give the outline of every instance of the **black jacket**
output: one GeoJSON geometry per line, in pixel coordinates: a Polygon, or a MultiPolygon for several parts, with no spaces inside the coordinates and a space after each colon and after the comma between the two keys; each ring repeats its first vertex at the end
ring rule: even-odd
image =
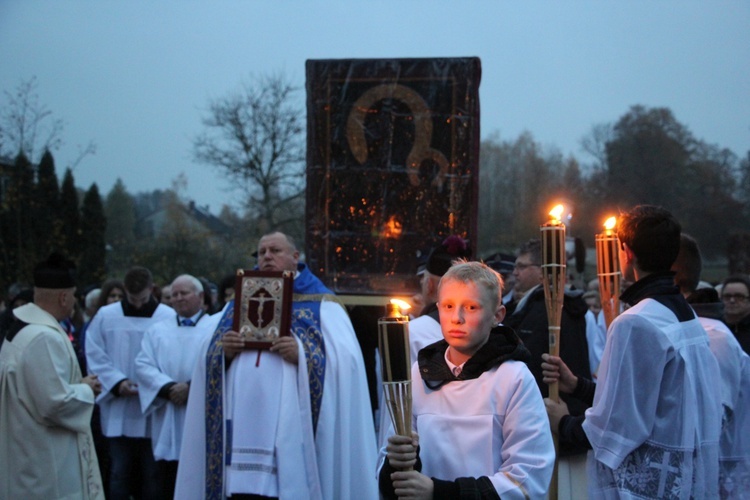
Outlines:
{"type": "MultiPolygon", "coordinates": [[[[544,398],[549,396],[548,385],[542,382],[541,355],[549,351],[549,335],[547,313],[543,287],[539,286],[532,292],[522,310],[509,309],[503,324],[513,328],[531,353],[531,359],[528,365],[544,398]]],[[[585,316],[588,309],[580,291],[565,292],[561,322],[560,347],[560,357],[577,377],[591,378],[585,316]]],[[[582,415],[587,406],[574,398],[561,394],[562,399],[568,404],[571,415],[582,415]]]]}

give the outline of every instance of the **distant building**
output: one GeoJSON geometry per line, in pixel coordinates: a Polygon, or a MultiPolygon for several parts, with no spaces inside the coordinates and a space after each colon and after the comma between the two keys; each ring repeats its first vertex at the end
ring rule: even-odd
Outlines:
{"type": "MultiPolygon", "coordinates": [[[[214,238],[221,239],[229,238],[232,228],[220,219],[209,212],[208,207],[199,207],[192,200],[186,205],[180,205],[179,209],[184,218],[184,222],[189,229],[207,234],[214,238]]],[[[167,207],[165,203],[161,203],[159,207],[151,213],[142,218],[138,223],[144,236],[153,237],[162,232],[165,225],[171,223],[174,214],[170,213],[171,207],[167,207]]]]}

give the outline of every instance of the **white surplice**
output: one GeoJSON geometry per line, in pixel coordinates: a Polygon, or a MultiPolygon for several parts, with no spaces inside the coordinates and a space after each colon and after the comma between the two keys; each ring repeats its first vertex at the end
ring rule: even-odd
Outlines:
{"type": "Polygon", "coordinates": [[[114,386],[126,378],[135,381],[135,358],[140,350],[144,332],[150,326],[161,321],[175,317],[176,313],[173,309],[160,303],[151,317],[124,316],[122,306],[119,302],[100,308],[88,327],[86,337],[86,354],[89,372],[97,374],[104,389],[96,401],[100,405],[102,433],[108,437],[125,437],[148,438],[150,434],[146,418],[141,411],[139,397],[118,397],[113,392],[114,386]]]}
{"type": "MultiPolygon", "coordinates": [[[[473,379],[446,383],[437,390],[430,390],[421,379],[418,363],[413,364],[411,373],[413,397],[413,429],[419,435],[420,457],[422,464],[421,474],[445,480],[453,480],[463,477],[487,476],[502,499],[542,499],[546,496],[555,460],[555,452],[544,404],[536,383],[525,363],[518,361],[507,361],[473,379]]],[[[382,447],[380,454],[381,466],[386,454],[382,447]]],[[[394,433],[391,425],[389,434],[394,433]]]]}
{"type": "Polygon", "coordinates": [[[29,324],[18,332],[12,341],[5,340],[0,351],[0,484],[0,498],[15,499],[103,499],[104,495],[90,427],[94,403],[94,393],[90,386],[81,382],[81,372],[71,342],[55,318],[32,303],[14,309],[14,316],[29,324]]]}
{"type": "Polygon", "coordinates": [[[718,494],[718,460],[722,410],[717,362],[708,347],[708,337],[698,318],[680,323],[672,311],[654,299],[644,299],[618,316],[610,327],[595,394],[593,406],[587,410],[583,428],[592,446],[588,462],[590,498],[687,498],[693,495],[712,498],[718,494]]]}
{"type": "Polygon", "coordinates": [[[179,459],[180,448],[185,418],[186,406],[173,404],[168,400],[158,396],[159,390],[167,383],[190,382],[202,346],[211,336],[217,324],[210,316],[203,315],[195,326],[179,326],[176,316],[150,326],[144,334],[140,351],[135,360],[136,380],[139,387],[139,396],[142,412],[150,422],[152,445],[155,459],[175,461],[179,459]]]}
{"type": "Polygon", "coordinates": [[[725,408],[725,420],[723,424],[720,445],[720,496],[724,499],[742,499],[750,492],[750,357],[742,349],[734,335],[722,321],[710,318],[698,317],[709,337],[710,347],[718,362],[721,378],[721,395],[722,403],[725,408]]]}

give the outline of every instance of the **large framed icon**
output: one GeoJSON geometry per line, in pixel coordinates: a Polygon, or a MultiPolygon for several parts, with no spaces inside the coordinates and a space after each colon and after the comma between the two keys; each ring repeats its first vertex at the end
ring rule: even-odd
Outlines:
{"type": "Polygon", "coordinates": [[[290,327],[291,317],[294,275],[291,271],[275,272],[239,269],[236,273],[233,329],[243,335],[246,349],[268,349],[277,338],[291,334],[290,327]]]}
{"type": "Polygon", "coordinates": [[[479,146],[480,142],[478,92],[481,74],[480,59],[473,57],[461,58],[308,60],[306,64],[307,122],[306,261],[311,270],[331,289],[338,294],[373,295],[393,295],[418,291],[417,268],[427,251],[451,235],[458,235],[476,246],[478,201],[479,146]]]}

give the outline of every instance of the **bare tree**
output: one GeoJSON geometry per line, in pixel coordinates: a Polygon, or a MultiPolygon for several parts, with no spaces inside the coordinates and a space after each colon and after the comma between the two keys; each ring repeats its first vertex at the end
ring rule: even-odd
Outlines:
{"type": "MultiPolygon", "coordinates": [[[[38,82],[35,76],[27,80],[21,81],[14,91],[4,91],[4,103],[0,104],[0,154],[10,157],[14,157],[22,152],[33,163],[37,163],[44,152],[57,150],[63,144],[62,135],[64,127],[63,120],[54,117],[52,112],[41,102],[38,93],[38,82]]],[[[69,167],[73,170],[86,156],[95,154],[96,146],[93,141],[89,141],[85,146],[78,146],[78,155],[69,167]]]]}
{"type": "Polygon", "coordinates": [[[304,206],[300,201],[304,195],[305,148],[304,143],[304,106],[294,98],[299,89],[287,81],[283,75],[255,77],[251,82],[241,84],[241,89],[210,102],[207,116],[202,120],[207,130],[193,141],[194,157],[197,162],[212,165],[221,170],[245,197],[244,204],[250,213],[255,214],[262,229],[288,226],[304,216],[299,207],[304,206]]]}
{"type": "Polygon", "coordinates": [[[607,165],[606,148],[606,144],[612,140],[614,134],[612,125],[608,123],[602,123],[593,126],[588,134],[580,140],[581,148],[589,155],[593,158],[594,162],[592,166],[594,170],[605,170],[607,165]]]}
{"type": "Polygon", "coordinates": [[[28,80],[20,83],[14,92],[4,91],[6,103],[0,109],[0,152],[13,157],[22,151],[32,162],[38,160],[37,155],[44,151],[57,149],[62,143],[61,135],[63,128],[62,120],[54,118],[51,111],[39,101],[37,91],[38,83],[35,76],[28,80]]]}

